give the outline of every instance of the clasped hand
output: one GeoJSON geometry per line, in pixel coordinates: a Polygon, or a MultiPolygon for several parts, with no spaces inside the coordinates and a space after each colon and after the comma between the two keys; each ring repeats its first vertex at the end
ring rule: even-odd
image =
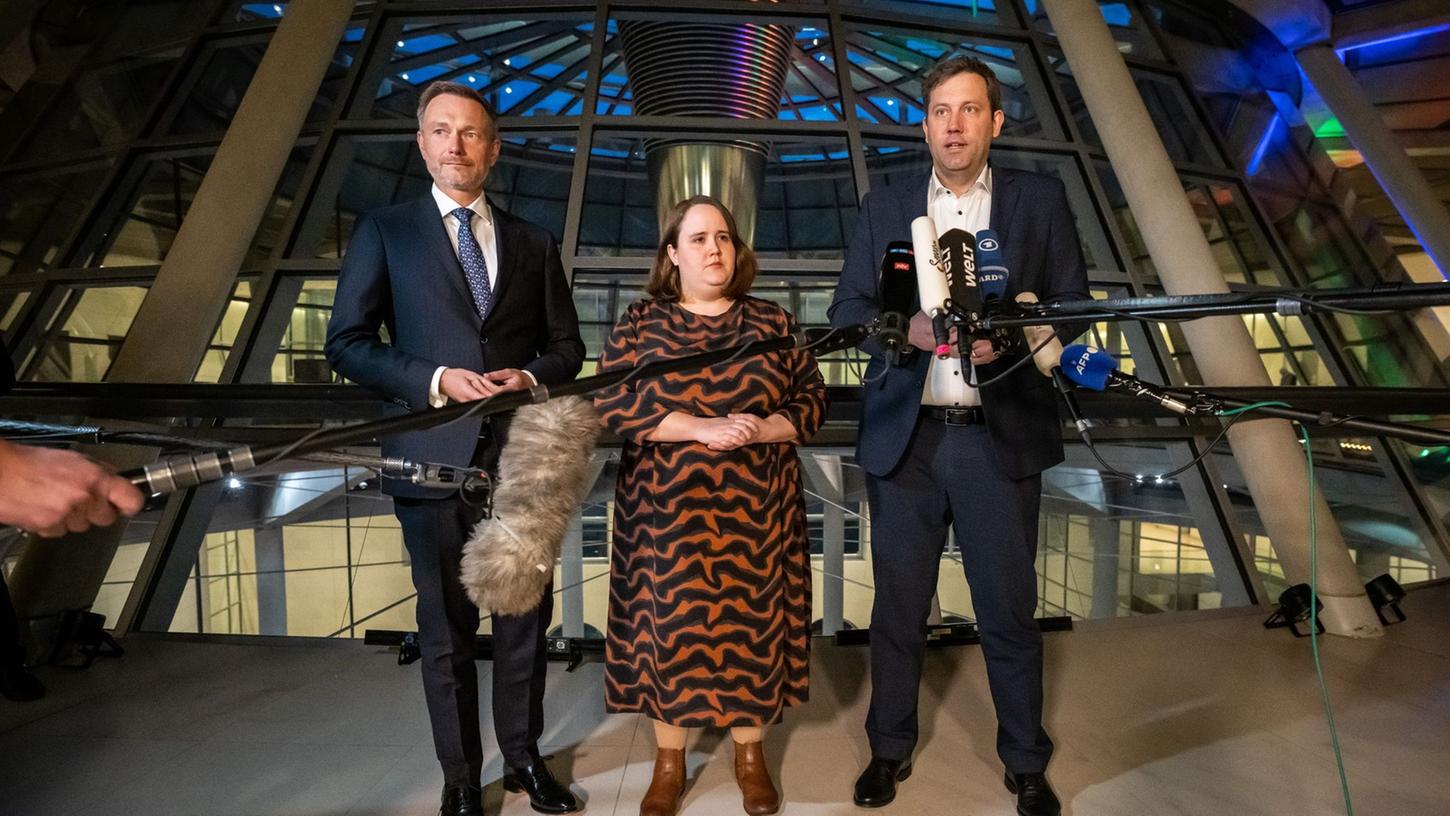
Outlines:
{"type": "Polygon", "coordinates": [[[509,391],[524,390],[531,385],[529,379],[520,369],[508,368],[481,373],[461,368],[446,368],[440,377],[438,388],[443,395],[455,402],[469,402],[509,391]]]}
{"type": "Polygon", "coordinates": [[[729,414],[723,417],[699,418],[696,434],[696,441],[706,445],[710,450],[727,451],[736,449],[758,440],[764,430],[764,419],[750,414],[729,414]]]}

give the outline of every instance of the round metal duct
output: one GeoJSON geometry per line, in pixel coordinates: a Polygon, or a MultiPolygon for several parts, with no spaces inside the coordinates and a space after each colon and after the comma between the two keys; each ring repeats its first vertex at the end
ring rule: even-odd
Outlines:
{"type": "MultiPolygon", "coordinates": [[[[698,116],[772,120],[778,115],[795,33],[790,27],[775,25],[731,25],[679,22],[623,21],[619,31],[636,114],[644,116],[698,116]]],[[[744,240],[752,241],[757,202],[762,188],[767,144],[749,140],[710,140],[662,137],[644,140],[649,169],[657,194],[657,212],[661,221],[675,202],[696,194],[714,195],[731,209],[744,240]]]]}

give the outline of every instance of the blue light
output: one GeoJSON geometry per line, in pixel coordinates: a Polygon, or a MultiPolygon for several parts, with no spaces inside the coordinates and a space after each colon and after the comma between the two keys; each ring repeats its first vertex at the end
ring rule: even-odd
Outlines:
{"type": "Polygon", "coordinates": [[[837,117],[833,113],[831,108],[825,105],[809,106],[799,107],[796,111],[801,119],[807,121],[836,121],[837,117]]]}
{"type": "Polygon", "coordinates": [[[1348,52],[1381,45],[1413,39],[1432,34],[1450,30],[1450,22],[1391,35],[1381,38],[1342,47],[1336,47],[1336,53],[1342,57],[1348,52]]]}
{"type": "Polygon", "coordinates": [[[404,44],[397,47],[394,51],[406,54],[419,54],[453,45],[455,41],[449,37],[437,34],[431,34],[400,40],[404,44]]]}
{"type": "MultiPolygon", "coordinates": [[[[1001,58],[1008,61],[1015,62],[1016,56],[1012,49],[1007,47],[993,46],[978,44],[972,46],[972,50],[1001,58]]],[[[995,69],[1000,72],[1000,68],[995,69]]]]}
{"type": "Polygon", "coordinates": [[[1255,175],[1259,170],[1273,135],[1280,121],[1280,115],[1276,112],[1272,117],[1251,158],[1246,171],[1251,175],[1255,175]]]}
{"type": "Polygon", "coordinates": [[[1130,27],[1132,20],[1132,14],[1124,3],[1109,3],[1100,6],[1101,15],[1108,25],[1116,27],[1130,27]]]}

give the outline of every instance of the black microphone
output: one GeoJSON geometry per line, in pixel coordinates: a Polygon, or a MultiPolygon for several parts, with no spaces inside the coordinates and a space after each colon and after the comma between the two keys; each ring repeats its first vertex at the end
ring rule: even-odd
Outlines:
{"type": "Polygon", "coordinates": [[[970,359],[971,345],[975,332],[975,327],[982,315],[982,300],[978,285],[976,250],[977,246],[976,239],[972,234],[960,229],[950,229],[941,235],[938,240],[943,259],[943,268],[951,301],[951,310],[958,318],[966,320],[967,326],[959,327],[958,336],[959,355],[964,359],[970,359]]]}
{"type": "Polygon", "coordinates": [[[910,315],[914,312],[918,297],[917,293],[915,259],[911,241],[893,241],[888,245],[881,262],[879,289],[882,307],[879,319],[878,337],[885,350],[885,357],[888,365],[898,365],[902,356],[910,350],[908,335],[910,315]]]}
{"type": "Polygon", "coordinates": [[[1134,396],[1149,400],[1172,412],[1182,415],[1193,415],[1212,412],[1211,406],[1191,404],[1169,394],[1159,386],[1150,384],[1118,370],[1118,361],[1107,352],[1082,344],[1073,344],[1064,349],[1061,359],[1061,369],[1067,378],[1080,386],[1099,391],[1109,389],[1126,391],[1134,396]]]}

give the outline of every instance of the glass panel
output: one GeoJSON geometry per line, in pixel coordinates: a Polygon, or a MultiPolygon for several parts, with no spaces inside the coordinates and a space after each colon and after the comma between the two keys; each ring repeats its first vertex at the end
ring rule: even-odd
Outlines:
{"type": "MultiPolygon", "coordinates": [[[[769,143],[754,239],[750,242],[760,257],[816,258],[841,259],[855,222],[857,200],[844,141],[777,141],[769,143]]],[[[642,138],[615,136],[596,136],[590,162],[579,242],[579,255],[653,257],[659,237],[654,187],[648,176],[646,152],[650,148],[642,138]]]]}
{"type": "Polygon", "coordinates": [[[283,15],[290,0],[282,0],[282,2],[269,3],[263,2],[241,3],[235,15],[235,19],[240,22],[271,21],[279,20],[283,15]]]}
{"type": "MultiPolygon", "coordinates": [[[[1197,180],[1184,176],[1185,194],[1196,215],[1225,281],[1233,284],[1242,283],[1277,287],[1285,284],[1265,238],[1253,226],[1243,193],[1237,185],[1197,180]]],[[[1157,269],[1147,249],[1138,225],[1116,176],[1107,162],[1097,161],[1095,166],[1118,227],[1129,249],[1129,257],[1143,279],[1150,282],[1158,282],[1157,269]]]]}
{"type": "Polygon", "coordinates": [[[592,38],[592,17],[577,16],[562,19],[490,20],[476,17],[394,22],[383,35],[392,45],[385,74],[362,114],[378,118],[414,119],[421,90],[434,80],[458,81],[477,89],[500,114],[508,116],[579,115],[587,77],[587,64],[592,38]]]}
{"type": "MultiPolygon", "coordinates": [[[[1100,13],[1107,24],[1120,52],[1129,55],[1147,58],[1161,58],[1161,52],[1144,22],[1134,11],[1130,3],[1111,0],[1099,0],[1100,13]]],[[[1024,0],[1028,16],[1039,31],[1056,36],[1052,24],[1039,0],[1024,0]]]]}
{"type": "MultiPolygon", "coordinates": [[[[1223,604],[1222,582],[1239,582],[1237,571],[1225,572],[1233,562],[1230,552],[1211,552],[1194,522],[1197,515],[1176,479],[1131,481],[1102,474],[1096,462],[1082,445],[1071,441],[1066,447],[1067,461],[1046,472],[1039,540],[1040,614],[1087,617],[1111,617],[1218,607],[1223,604]]],[[[1169,471],[1192,458],[1187,447],[1179,443],[1097,443],[1102,457],[1119,469],[1147,475],[1169,471]]]]}
{"type": "MultiPolygon", "coordinates": [[[[330,155],[330,165],[323,174],[334,181],[322,181],[323,188],[336,189],[334,194],[314,195],[303,226],[288,254],[295,257],[342,258],[358,215],[386,206],[414,200],[427,208],[435,206],[430,197],[431,181],[412,135],[381,137],[351,137],[340,139],[330,155]]],[[[486,188],[490,201],[510,212],[548,229],[557,239],[562,238],[576,141],[575,136],[510,136],[504,132],[501,157],[488,176],[486,188]]]]}
{"type": "Polygon", "coordinates": [[[0,183],[0,275],[31,273],[54,267],[60,261],[59,252],[76,228],[113,162],[106,160],[87,165],[82,169],[69,167],[64,171],[24,176],[7,176],[0,183]]]}
{"type": "Polygon", "coordinates": [[[28,379],[39,382],[98,382],[102,380],[122,342],[147,292],[144,286],[117,286],[70,290],[56,319],[59,329],[52,328],[41,350],[38,362],[32,365],[28,379]]]}
{"type": "Polygon", "coordinates": [[[111,237],[96,266],[132,266],[158,264],[167,254],[211,161],[210,155],[151,159],[145,161],[140,178],[123,209],[124,214],[106,234],[111,237]]]}
{"type": "MultiPolygon", "coordinates": [[[[1176,163],[1227,166],[1189,100],[1180,80],[1176,77],[1133,68],[1134,81],[1163,144],[1171,159],[1176,163]]],[[[1050,51],[1048,57],[1084,142],[1101,148],[1102,141],[1068,65],[1060,52],[1050,51]]]]}
{"type": "Polygon", "coordinates": [[[937,34],[888,30],[850,29],[848,36],[848,55],[852,63],[852,83],[857,95],[859,118],[868,123],[913,124],[921,122],[924,117],[921,78],[942,57],[955,54],[973,56],[987,63],[997,76],[1001,86],[1004,117],[1002,136],[1062,138],[1062,134],[1053,116],[1040,117],[1038,111],[1051,111],[1050,102],[1034,98],[1033,88],[1020,66],[1031,63],[1024,45],[978,39],[944,40],[937,34]]]}
{"type": "Polygon", "coordinates": [[[845,0],[842,5],[858,4],[864,6],[864,10],[879,17],[886,17],[888,11],[899,10],[904,13],[929,14],[948,24],[967,23],[977,25],[1016,25],[1016,18],[1010,3],[1002,0],[868,0],[845,0]]]}
{"type": "MultiPolygon", "coordinates": [[[[136,180],[130,185],[121,213],[103,236],[104,243],[85,264],[106,267],[144,266],[162,263],[169,251],[212,160],[212,155],[157,156],[142,160],[132,174],[136,180]]],[[[292,205],[311,153],[311,147],[301,146],[294,149],[284,169],[273,198],[243,262],[242,271],[257,271],[266,265],[292,205]]]]}
{"type": "MultiPolygon", "coordinates": [[[[230,124],[269,44],[254,38],[240,44],[221,44],[206,50],[198,78],[190,88],[190,93],[166,131],[172,134],[222,134],[230,124]]],[[[364,30],[362,26],[354,26],[346,30],[323,79],[306,120],[308,124],[326,120],[342,89],[343,83],[364,30]]]]}
{"type": "Polygon", "coordinates": [[[304,282],[297,301],[292,308],[291,316],[280,347],[272,365],[271,383],[298,383],[331,384],[338,378],[326,361],[323,350],[336,288],[336,280],[309,280],[304,282]]]}
{"type": "Polygon", "coordinates": [[[365,468],[297,472],[232,481],[216,510],[189,580],[191,590],[176,611],[169,631],[338,637],[361,637],[367,628],[415,630],[408,562],[390,500],[377,492],[377,482],[365,468]]]}
{"type": "Polygon", "coordinates": [[[8,297],[8,303],[0,317],[0,331],[8,331],[28,301],[31,293],[27,291],[23,291],[8,297]]]}
{"type": "Polygon", "coordinates": [[[614,326],[623,310],[633,299],[623,300],[632,293],[628,289],[642,287],[643,279],[621,292],[619,285],[584,283],[576,279],[573,289],[573,298],[579,320],[581,336],[585,345],[585,362],[580,377],[590,376],[597,372],[598,359],[614,326]]]}
{"type": "MultiPolygon", "coordinates": [[[[82,71],[39,123],[30,130],[26,143],[16,158],[22,161],[56,159],[92,149],[120,145],[136,137],[145,125],[152,107],[167,87],[167,80],[184,50],[180,46],[153,53],[118,59],[108,64],[82,71]]],[[[166,16],[159,8],[150,12],[160,18],[166,16]]]]}
{"type": "Polygon", "coordinates": [[[195,382],[218,383],[222,370],[229,354],[235,345],[237,336],[252,300],[253,284],[249,280],[238,281],[194,379],[195,382]]]}
{"type": "MultiPolygon", "coordinates": [[[[1281,386],[1333,386],[1337,384],[1299,317],[1268,314],[1248,314],[1241,316],[1271,383],[1281,386]]],[[[1177,368],[1180,383],[1187,385],[1203,385],[1203,376],[1192,358],[1181,322],[1162,323],[1165,342],[1169,350],[1169,363],[1177,368]]]]}
{"type": "MultiPolygon", "coordinates": [[[[1366,581],[1386,572],[1404,574],[1409,581],[1427,580],[1438,575],[1436,564],[1428,551],[1434,540],[1413,506],[1402,483],[1384,467],[1380,439],[1335,439],[1315,437],[1311,432],[1316,484],[1328,503],[1362,579],[1366,581]]],[[[1217,452],[1214,461],[1225,484],[1241,529],[1254,537],[1257,566],[1264,578],[1269,596],[1274,599],[1288,584],[1266,538],[1267,534],[1234,458],[1217,452]]],[[[1415,466],[1417,475],[1423,470],[1430,471],[1429,466],[1415,466]]],[[[1306,580],[1301,575],[1294,583],[1306,580]]]]}

